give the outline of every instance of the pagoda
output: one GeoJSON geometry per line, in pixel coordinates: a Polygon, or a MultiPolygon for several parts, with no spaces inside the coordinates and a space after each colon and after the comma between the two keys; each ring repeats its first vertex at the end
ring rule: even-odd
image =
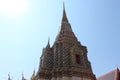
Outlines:
{"type": "Polygon", "coordinates": [[[87,50],[86,46],[83,46],[78,40],[73,31],[67,17],[65,7],[63,3],[63,14],[61,22],[60,30],[59,30],[54,43],[51,47],[48,39],[48,43],[45,48],[43,48],[42,54],[40,58],[40,61],[39,68],[35,76],[34,75],[34,79],[31,80],[96,80],[96,78],[92,70],[90,61],[88,59],[87,54],[87,50]]]}

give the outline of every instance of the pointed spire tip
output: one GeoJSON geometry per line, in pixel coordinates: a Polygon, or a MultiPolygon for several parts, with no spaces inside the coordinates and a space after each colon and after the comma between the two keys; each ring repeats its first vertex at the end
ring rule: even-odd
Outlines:
{"type": "Polygon", "coordinates": [[[65,11],[65,4],[63,0],[63,8],[65,11]]]}
{"type": "Polygon", "coordinates": [[[46,48],[50,48],[50,38],[48,36],[48,42],[46,48]]]}
{"type": "Polygon", "coordinates": [[[63,13],[62,22],[67,22],[68,24],[67,14],[66,16],[65,5],[63,1],[63,13]]]}

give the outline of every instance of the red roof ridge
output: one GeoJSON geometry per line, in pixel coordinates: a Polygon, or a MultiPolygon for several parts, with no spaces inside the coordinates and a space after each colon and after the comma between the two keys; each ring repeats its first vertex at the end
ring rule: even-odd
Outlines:
{"type": "Polygon", "coordinates": [[[107,75],[111,73],[116,73],[114,72],[118,69],[114,69],[110,71],[105,73],[105,74],[102,75],[97,78],[98,79],[107,75]]]}

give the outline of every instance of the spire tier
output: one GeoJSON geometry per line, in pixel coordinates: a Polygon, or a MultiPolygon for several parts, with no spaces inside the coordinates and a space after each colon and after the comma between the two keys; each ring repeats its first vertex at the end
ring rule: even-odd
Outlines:
{"type": "Polygon", "coordinates": [[[63,1],[63,12],[62,23],[67,22],[68,24],[68,20],[66,14],[65,5],[63,1]]]}

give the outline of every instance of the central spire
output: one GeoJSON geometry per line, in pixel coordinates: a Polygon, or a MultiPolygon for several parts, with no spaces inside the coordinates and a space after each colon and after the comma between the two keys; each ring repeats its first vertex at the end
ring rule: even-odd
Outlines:
{"type": "Polygon", "coordinates": [[[65,9],[65,5],[63,1],[63,14],[61,24],[59,32],[63,32],[67,31],[72,32],[72,29],[70,24],[67,18],[66,12],[65,9]]]}
{"type": "MultiPolygon", "coordinates": [[[[67,18],[65,7],[64,1],[63,3],[63,13],[62,17],[61,26],[60,26],[58,34],[56,38],[56,41],[62,38],[59,36],[67,34],[68,34],[68,32],[73,34],[70,35],[74,35],[74,34],[72,30],[71,26],[67,18]],[[64,33],[65,34],[63,34],[63,33],[64,33]]],[[[66,35],[66,36],[67,36],[68,35],[66,35]]]]}
{"type": "Polygon", "coordinates": [[[62,23],[65,22],[69,23],[68,22],[68,20],[66,15],[65,6],[64,1],[63,3],[63,12],[62,23]]]}

